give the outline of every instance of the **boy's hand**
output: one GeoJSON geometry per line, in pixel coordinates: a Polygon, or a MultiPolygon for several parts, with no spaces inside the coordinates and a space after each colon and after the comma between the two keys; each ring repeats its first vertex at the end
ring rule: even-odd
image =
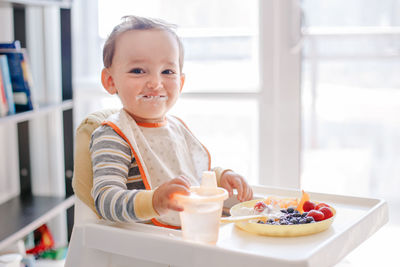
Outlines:
{"type": "Polygon", "coordinates": [[[174,194],[178,193],[179,194],[188,195],[190,194],[189,190],[190,184],[188,180],[184,176],[180,176],[173,179],[161,185],[154,191],[152,202],[153,202],[153,206],[156,212],[160,215],[166,212],[170,209],[177,211],[183,211],[183,207],[179,205],[175,199],[173,199],[174,194]]]}
{"type": "Polygon", "coordinates": [[[253,196],[253,192],[251,188],[242,176],[232,171],[226,171],[222,176],[220,180],[221,187],[225,188],[228,192],[230,198],[233,194],[233,189],[237,189],[238,195],[237,197],[240,202],[251,200],[253,196]]]}

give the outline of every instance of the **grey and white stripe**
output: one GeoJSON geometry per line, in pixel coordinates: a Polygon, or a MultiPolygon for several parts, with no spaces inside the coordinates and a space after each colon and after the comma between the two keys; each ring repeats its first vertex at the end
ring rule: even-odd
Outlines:
{"type": "Polygon", "coordinates": [[[132,221],[139,221],[134,210],[134,200],[137,193],[141,190],[145,189],[136,161],[127,142],[114,131],[111,127],[105,125],[99,127],[93,132],[90,145],[93,169],[93,182],[92,195],[95,201],[95,206],[99,215],[108,220],[113,221],[125,222],[132,221]]]}

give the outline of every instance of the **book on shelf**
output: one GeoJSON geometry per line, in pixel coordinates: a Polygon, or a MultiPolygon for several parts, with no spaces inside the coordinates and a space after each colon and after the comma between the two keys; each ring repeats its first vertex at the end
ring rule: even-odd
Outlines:
{"type": "Polygon", "coordinates": [[[5,91],[2,74],[0,71],[0,117],[6,116],[8,113],[8,105],[5,93],[5,91]]]}
{"type": "Polygon", "coordinates": [[[19,40],[16,40],[10,43],[0,43],[0,49],[22,49],[21,45],[19,40]]]}
{"type": "Polygon", "coordinates": [[[2,81],[8,106],[8,115],[16,114],[15,113],[15,105],[13,96],[13,92],[11,80],[8,63],[7,56],[5,55],[0,55],[0,74],[2,77],[2,81]]]}
{"type": "Polygon", "coordinates": [[[9,69],[9,74],[11,82],[13,95],[13,99],[15,108],[15,112],[20,112],[32,110],[34,107],[32,93],[32,88],[33,84],[30,71],[27,54],[25,49],[20,48],[19,42],[16,41],[12,43],[0,43],[0,55],[4,55],[7,57],[7,61],[9,69]]]}

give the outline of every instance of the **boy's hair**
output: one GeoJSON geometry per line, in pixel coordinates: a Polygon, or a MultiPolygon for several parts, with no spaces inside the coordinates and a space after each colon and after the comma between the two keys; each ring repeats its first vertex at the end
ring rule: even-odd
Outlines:
{"type": "Polygon", "coordinates": [[[106,68],[110,67],[112,64],[113,57],[115,53],[115,46],[117,38],[123,33],[133,30],[152,30],[150,29],[162,30],[171,33],[176,39],[178,43],[179,49],[179,67],[182,72],[184,53],[183,46],[182,42],[174,30],[176,27],[176,25],[168,23],[158,19],[153,19],[130,15],[122,17],[122,22],[116,26],[114,28],[109,36],[106,41],[103,50],[103,63],[106,68]]]}

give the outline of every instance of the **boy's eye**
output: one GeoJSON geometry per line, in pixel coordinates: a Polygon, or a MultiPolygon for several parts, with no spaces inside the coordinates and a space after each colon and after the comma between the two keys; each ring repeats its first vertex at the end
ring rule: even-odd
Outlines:
{"type": "Polygon", "coordinates": [[[162,74],[172,74],[176,73],[172,70],[169,69],[162,71],[162,74]]]}
{"type": "Polygon", "coordinates": [[[131,70],[130,69],[130,73],[139,74],[143,74],[144,72],[144,70],[139,68],[135,68],[131,70]]]}

